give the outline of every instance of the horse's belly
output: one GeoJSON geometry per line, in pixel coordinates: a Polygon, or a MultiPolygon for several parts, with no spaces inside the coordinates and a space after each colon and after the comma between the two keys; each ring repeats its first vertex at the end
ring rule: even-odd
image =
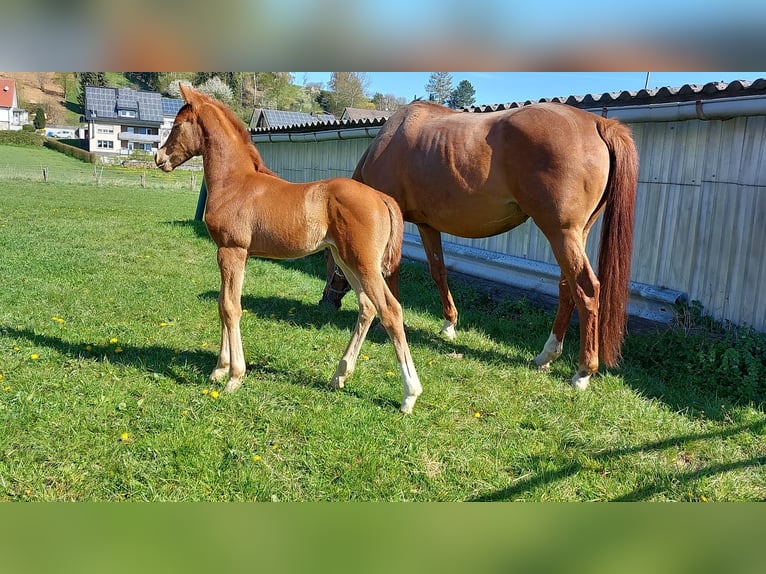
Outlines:
{"type": "Polygon", "coordinates": [[[449,209],[445,209],[443,204],[439,209],[428,214],[422,212],[409,214],[405,214],[405,219],[412,222],[425,224],[439,231],[460,237],[473,238],[487,237],[499,234],[514,228],[526,221],[529,217],[516,203],[506,203],[501,205],[494,205],[477,209],[475,205],[465,205],[449,204],[449,209]]]}

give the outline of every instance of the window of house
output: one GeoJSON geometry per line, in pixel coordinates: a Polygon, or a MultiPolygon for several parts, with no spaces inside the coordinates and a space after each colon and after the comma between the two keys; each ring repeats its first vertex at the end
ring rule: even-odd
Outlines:
{"type": "Polygon", "coordinates": [[[121,117],[134,118],[136,117],[136,111],[132,110],[119,110],[117,114],[121,117]]]}
{"type": "Polygon", "coordinates": [[[113,149],[114,145],[114,142],[110,140],[98,140],[98,148],[107,149],[113,149]]]}

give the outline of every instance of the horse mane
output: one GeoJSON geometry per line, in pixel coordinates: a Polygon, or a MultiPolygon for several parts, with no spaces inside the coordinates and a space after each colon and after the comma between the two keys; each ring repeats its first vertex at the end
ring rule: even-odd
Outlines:
{"type": "Polygon", "coordinates": [[[276,173],[267,168],[259,152],[252,142],[250,135],[240,119],[225,105],[218,100],[205,94],[198,94],[204,101],[219,110],[227,121],[237,134],[246,148],[256,171],[269,175],[276,176],[276,173]]]}

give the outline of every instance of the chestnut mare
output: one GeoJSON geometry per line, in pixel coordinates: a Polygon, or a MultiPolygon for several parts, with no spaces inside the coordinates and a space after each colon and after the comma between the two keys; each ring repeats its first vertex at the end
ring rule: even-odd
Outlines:
{"type": "Polygon", "coordinates": [[[339,389],[354,370],[361,347],[376,312],[393,342],[404,383],[404,396],[400,410],[409,414],[422,390],[405,336],[401,306],[384,281],[384,276],[396,271],[400,262],[403,221],[399,208],[390,197],[352,179],[338,178],[303,184],[290,183],[279,178],[265,167],[244,126],[224,104],[182,85],[181,90],[186,104],[179,110],[167,142],[157,151],[155,162],[163,171],[169,172],[193,156],[202,155],[207,190],[205,221],[209,234],[218,247],[217,258],[221,276],[221,287],[218,304],[221,327],[221,349],[211,380],[229,379],[224,390],[231,393],[241,385],[246,368],[240,333],[241,298],[246,260],[250,256],[281,259],[301,257],[329,247],[357,295],[359,303],[358,320],[347,348],[332,379],[333,386],[339,389]]]}
{"type": "MultiPolygon", "coordinates": [[[[562,353],[564,336],[576,305],[580,319],[579,369],[570,382],[577,388],[586,389],[591,375],[598,370],[599,358],[609,366],[617,365],[626,323],[638,157],[629,128],[617,120],[604,118],[560,103],[538,103],[511,110],[485,113],[462,113],[430,102],[414,102],[391,115],[358,163],[353,177],[395,198],[406,220],[418,226],[432,277],[439,289],[445,321],[442,333],[453,339],[458,315],[448,287],[440,233],[475,238],[492,236],[510,230],[531,217],[550,243],[561,272],[558,309],[549,338],[534,362],[544,369],[562,353]],[[604,216],[598,265],[599,277],[595,276],[584,250],[589,229],[603,210],[604,216]]],[[[328,278],[322,301],[339,306],[346,281],[334,270],[328,254],[328,278]]],[[[398,296],[398,273],[388,279],[393,292],[398,296]]]]}

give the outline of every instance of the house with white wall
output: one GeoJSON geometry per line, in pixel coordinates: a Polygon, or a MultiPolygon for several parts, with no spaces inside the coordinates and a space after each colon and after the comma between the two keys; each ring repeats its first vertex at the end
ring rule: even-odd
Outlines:
{"type": "Polygon", "coordinates": [[[0,78],[0,130],[21,130],[23,125],[30,123],[27,111],[19,107],[16,86],[14,81],[6,78],[0,78]]]}
{"type": "Polygon", "coordinates": [[[85,118],[88,125],[88,150],[95,153],[128,155],[135,151],[144,151],[152,154],[164,143],[176,114],[183,104],[182,100],[162,97],[160,93],[134,90],[129,88],[120,88],[85,86],[85,118]]]}

